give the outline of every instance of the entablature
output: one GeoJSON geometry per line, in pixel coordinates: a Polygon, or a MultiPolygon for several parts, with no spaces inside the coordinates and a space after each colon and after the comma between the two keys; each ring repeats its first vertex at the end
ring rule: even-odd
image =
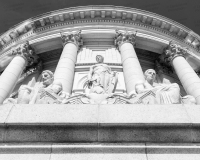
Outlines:
{"type": "Polygon", "coordinates": [[[49,41],[49,39],[60,39],[60,32],[70,32],[76,30],[85,30],[87,31],[93,29],[109,29],[116,30],[133,31],[137,31],[138,39],[151,39],[155,41],[159,41],[159,38],[164,39],[160,41],[165,44],[164,40],[168,41],[172,40],[179,44],[184,45],[189,48],[195,55],[199,56],[199,50],[200,42],[200,37],[195,33],[186,27],[174,21],[159,15],[145,11],[125,7],[105,6],[88,6],[84,7],[78,7],[66,9],[59,10],[43,14],[33,18],[28,19],[20,24],[15,26],[0,36],[1,42],[1,55],[6,54],[9,49],[14,46],[27,40],[32,44],[36,46],[36,42],[42,43],[45,41],[49,41]]]}

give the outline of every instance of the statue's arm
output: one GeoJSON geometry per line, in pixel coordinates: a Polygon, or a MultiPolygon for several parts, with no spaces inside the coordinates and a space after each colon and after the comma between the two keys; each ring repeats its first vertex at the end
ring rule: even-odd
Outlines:
{"type": "Polygon", "coordinates": [[[135,89],[138,94],[144,93],[150,91],[157,90],[157,88],[156,87],[152,87],[149,83],[148,85],[145,81],[145,83],[142,83],[136,84],[135,89]]]}

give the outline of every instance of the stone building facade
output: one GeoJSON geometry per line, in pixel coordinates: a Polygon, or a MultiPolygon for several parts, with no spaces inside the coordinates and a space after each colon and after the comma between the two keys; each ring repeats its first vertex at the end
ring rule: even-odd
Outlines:
{"type": "MultiPolygon", "coordinates": [[[[29,19],[15,26],[0,36],[0,69],[1,73],[0,80],[0,109],[1,137],[0,137],[2,152],[14,153],[18,156],[22,153],[27,157],[30,150],[36,158],[43,156],[43,159],[56,159],[60,157],[71,159],[81,158],[82,152],[86,159],[95,159],[99,158],[106,159],[130,159],[134,158],[143,159],[165,158],[176,149],[175,153],[172,157],[180,156],[180,153],[190,153],[189,159],[194,156],[198,157],[199,148],[196,144],[200,142],[199,136],[200,90],[200,80],[198,75],[200,64],[199,50],[200,44],[200,36],[186,27],[167,18],[145,11],[123,7],[101,6],[89,6],[58,10],[29,19]]],[[[2,158],[13,156],[4,154],[2,158]]],[[[189,156],[181,154],[183,158],[189,156]]]]}

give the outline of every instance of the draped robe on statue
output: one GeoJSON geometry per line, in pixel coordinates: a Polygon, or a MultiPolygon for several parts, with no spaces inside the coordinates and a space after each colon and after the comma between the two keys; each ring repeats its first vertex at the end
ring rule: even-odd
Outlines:
{"type": "Polygon", "coordinates": [[[155,91],[156,99],[157,103],[160,104],[176,104],[180,103],[180,89],[177,83],[174,83],[170,84],[160,84],[154,88],[157,90],[155,91]]]}
{"type": "Polygon", "coordinates": [[[141,97],[147,97],[146,100],[145,104],[177,104],[181,103],[180,88],[178,84],[177,83],[167,84],[161,84],[155,83],[156,72],[152,69],[148,69],[145,73],[144,75],[145,77],[145,82],[136,84],[136,92],[138,93],[136,96],[136,97],[141,99],[141,97]],[[148,100],[148,95],[154,95],[153,96],[153,97],[151,96],[151,100],[148,100]]]}

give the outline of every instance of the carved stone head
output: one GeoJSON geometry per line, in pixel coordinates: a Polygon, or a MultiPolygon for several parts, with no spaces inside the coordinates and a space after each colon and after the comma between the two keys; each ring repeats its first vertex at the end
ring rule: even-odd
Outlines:
{"type": "Polygon", "coordinates": [[[43,85],[47,86],[46,87],[53,83],[54,77],[52,72],[48,70],[46,70],[42,72],[42,77],[43,85]]]}
{"type": "Polygon", "coordinates": [[[156,73],[154,69],[150,69],[146,70],[144,74],[145,78],[149,83],[153,83],[154,82],[156,77],[156,73]]]}
{"type": "Polygon", "coordinates": [[[100,55],[97,55],[96,57],[96,61],[99,63],[103,63],[104,61],[104,57],[100,55]]]}

